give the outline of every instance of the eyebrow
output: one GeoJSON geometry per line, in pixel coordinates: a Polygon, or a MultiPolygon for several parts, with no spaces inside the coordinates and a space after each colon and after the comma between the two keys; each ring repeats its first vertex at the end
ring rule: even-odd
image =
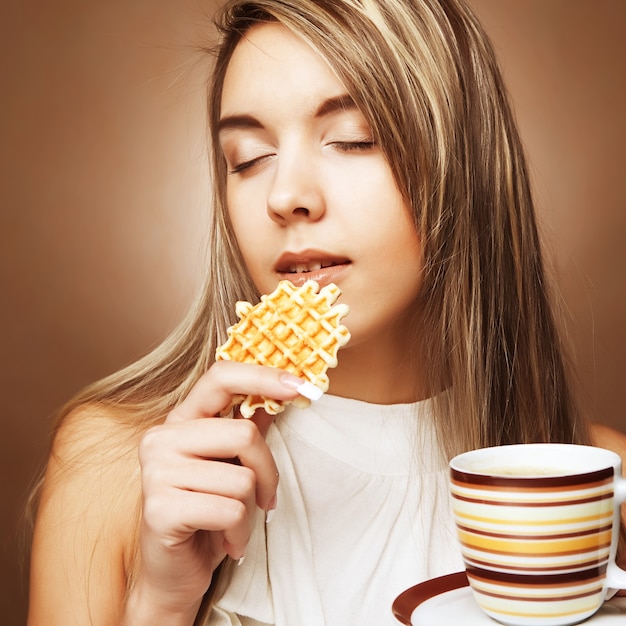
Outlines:
{"type": "MultiPolygon", "coordinates": [[[[353,110],[357,108],[355,102],[349,94],[342,94],[323,101],[316,110],[313,116],[314,119],[318,119],[339,111],[353,110]]],[[[222,117],[219,121],[217,126],[218,134],[225,130],[248,129],[261,129],[264,127],[257,118],[248,114],[235,114],[222,117]]]]}
{"type": "Polygon", "coordinates": [[[337,111],[352,110],[357,108],[355,103],[351,96],[346,93],[328,99],[321,103],[314,115],[315,118],[320,118],[337,111]]]}

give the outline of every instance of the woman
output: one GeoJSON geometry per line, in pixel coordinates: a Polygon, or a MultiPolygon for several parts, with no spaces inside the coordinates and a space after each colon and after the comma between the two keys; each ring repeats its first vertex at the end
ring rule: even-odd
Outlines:
{"type": "Polygon", "coordinates": [[[452,454],[475,447],[530,441],[607,442],[602,430],[588,430],[573,406],[561,348],[549,304],[523,152],[491,47],[471,12],[457,0],[258,0],[229,2],[220,19],[221,36],[210,92],[214,194],[210,265],[203,295],[180,329],[150,356],[78,395],[61,416],[42,490],[33,548],[31,625],[45,624],[369,624],[393,623],[389,606],[396,594],[420,580],[462,568],[445,496],[446,461],[452,454]],[[254,301],[284,277],[299,285],[308,278],[338,284],[351,311],[345,322],[353,336],[331,374],[330,393],[308,410],[290,408],[275,420],[258,410],[252,420],[217,419],[236,396],[254,393],[282,400],[295,400],[301,380],[269,368],[213,360],[216,347],[224,341],[238,300],[254,301]]]}

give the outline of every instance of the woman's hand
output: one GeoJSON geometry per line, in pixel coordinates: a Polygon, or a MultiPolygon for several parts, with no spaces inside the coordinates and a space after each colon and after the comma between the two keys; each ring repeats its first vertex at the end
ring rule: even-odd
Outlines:
{"type": "Polygon", "coordinates": [[[187,398],[171,412],[164,423],[149,430],[142,439],[139,451],[142,476],[143,505],[140,542],[141,562],[138,576],[127,607],[137,617],[148,607],[151,614],[194,617],[203,596],[209,586],[214,570],[226,555],[236,560],[244,556],[251,531],[251,524],[256,506],[266,511],[274,507],[278,476],[276,465],[263,437],[273,418],[259,410],[253,419],[216,419],[237,395],[256,394],[287,401],[298,397],[296,387],[304,381],[278,370],[254,365],[220,361],[213,365],[194,387],[187,398]]]}

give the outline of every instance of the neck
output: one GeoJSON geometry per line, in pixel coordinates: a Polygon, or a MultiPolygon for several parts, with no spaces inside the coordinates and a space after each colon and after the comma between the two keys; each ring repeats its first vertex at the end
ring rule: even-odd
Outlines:
{"type": "Polygon", "coordinates": [[[425,399],[431,395],[426,388],[419,351],[408,342],[405,334],[397,338],[391,331],[374,339],[354,345],[349,344],[339,352],[337,368],[328,371],[330,382],[329,394],[352,398],[378,404],[408,403],[425,399]]]}

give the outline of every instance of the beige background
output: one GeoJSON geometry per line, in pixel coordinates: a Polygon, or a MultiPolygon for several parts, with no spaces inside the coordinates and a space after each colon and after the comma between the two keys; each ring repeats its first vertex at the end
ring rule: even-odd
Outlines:
{"type": "MultiPolygon", "coordinates": [[[[0,297],[1,413],[0,495],[3,504],[0,531],[0,623],[23,624],[26,604],[25,582],[18,568],[18,519],[28,485],[44,458],[52,413],[73,391],[144,353],[171,329],[189,302],[197,280],[208,192],[204,153],[203,60],[193,49],[206,32],[212,5],[211,0],[30,0],[3,0],[0,45],[0,297]]],[[[473,0],[496,43],[515,104],[531,162],[545,241],[562,293],[581,376],[581,388],[592,416],[625,430],[626,372],[626,287],[624,282],[626,217],[626,125],[624,121],[626,3],[622,0],[473,0]]]]}

